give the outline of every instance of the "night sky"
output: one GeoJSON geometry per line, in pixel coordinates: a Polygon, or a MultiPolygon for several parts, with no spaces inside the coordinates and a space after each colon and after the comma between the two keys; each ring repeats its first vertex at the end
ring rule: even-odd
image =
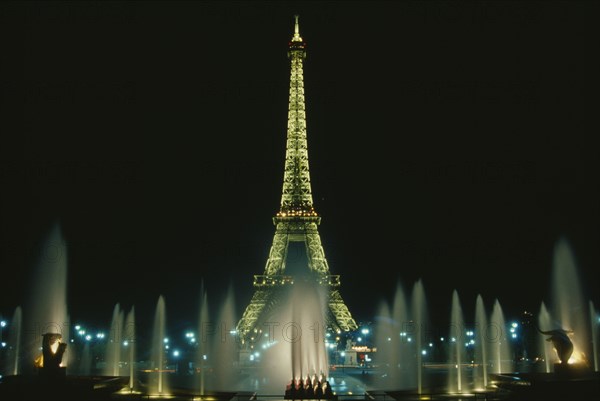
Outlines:
{"type": "Polygon", "coordinates": [[[407,290],[422,277],[431,312],[440,319],[448,315],[452,291],[457,288],[467,314],[473,309],[476,293],[481,293],[489,309],[497,297],[510,317],[526,309],[537,312],[542,299],[548,300],[554,243],[563,235],[571,243],[588,297],[599,306],[598,281],[600,230],[597,130],[597,65],[590,58],[598,49],[590,28],[598,22],[593,2],[552,2],[226,3],[1,2],[0,7],[0,144],[0,314],[6,317],[29,296],[39,242],[58,218],[67,241],[69,268],[69,309],[72,319],[108,325],[114,304],[135,305],[139,316],[151,316],[158,295],[164,294],[171,324],[194,327],[202,279],[208,289],[209,302],[216,306],[232,284],[239,316],[251,299],[253,274],[262,274],[274,232],[271,218],[278,211],[283,177],[289,76],[287,45],[293,32],[293,14],[300,13],[300,30],[309,51],[304,69],[310,166],[315,207],[322,217],[320,232],[332,274],[342,274],[342,295],[357,320],[372,320],[381,300],[390,300],[399,279],[407,290]]]}

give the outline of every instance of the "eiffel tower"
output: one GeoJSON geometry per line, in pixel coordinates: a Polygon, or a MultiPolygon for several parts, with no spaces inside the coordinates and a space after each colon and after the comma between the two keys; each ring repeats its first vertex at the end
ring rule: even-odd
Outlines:
{"type": "Polygon", "coordinates": [[[243,342],[252,334],[261,327],[262,323],[276,310],[284,291],[294,283],[294,276],[285,270],[290,248],[294,243],[305,246],[308,275],[315,285],[326,286],[328,294],[327,326],[337,332],[355,330],[357,326],[339,292],[340,284],[340,275],[330,275],[328,263],[325,257],[318,230],[321,218],[314,209],[310,181],[308,157],[303,72],[303,61],[306,56],[306,44],[300,36],[298,17],[296,14],[294,34],[289,44],[288,55],[291,65],[286,152],[282,196],[280,210],[273,219],[276,229],[269,255],[263,275],[254,275],[254,284],[255,291],[251,301],[237,325],[237,331],[243,342]]]}

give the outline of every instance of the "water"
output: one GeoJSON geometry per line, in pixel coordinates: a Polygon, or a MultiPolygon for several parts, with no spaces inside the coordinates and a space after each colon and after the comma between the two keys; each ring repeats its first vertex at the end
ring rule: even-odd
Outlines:
{"type": "Polygon", "coordinates": [[[86,340],[82,354],[79,369],[79,373],[82,375],[89,375],[91,374],[92,366],[92,359],[90,347],[90,343],[86,340]]]}
{"type": "Polygon", "coordinates": [[[22,323],[22,310],[20,306],[16,307],[11,321],[10,322],[8,341],[9,347],[8,352],[6,372],[9,372],[15,375],[19,374],[20,366],[21,349],[22,323]]]}
{"type": "Polygon", "coordinates": [[[422,394],[423,390],[423,354],[424,344],[427,340],[426,335],[426,328],[428,327],[427,308],[425,293],[421,279],[414,284],[411,302],[412,302],[412,317],[415,327],[416,353],[416,362],[417,384],[417,390],[418,394],[422,394]]]}
{"type": "Polygon", "coordinates": [[[199,393],[203,397],[205,394],[205,382],[206,378],[205,365],[205,358],[208,352],[208,337],[206,331],[208,329],[210,321],[208,311],[208,303],[207,294],[202,284],[201,292],[200,313],[198,322],[199,334],[198,345],[196,359],[196,366],[198,366],[200,370],[199,393]]]}
{"type": "Polygon", "coordinates": [[[475,362],[478,367],[475,372],[475,389],[486,388],[488,384],[487,368],[488,363],[487,350],[486,346],[488,342],[486,333],[488,328],[486,312],[482,297],[478,294],[476,299],[475,314],[475,362]]]}
{"type": "Polygon", "coordinates": [[[513,358],[511,346],[509,339],[507,336],[506,324],[503,311],[500,303],[497,298],[494,303],[490,320],[488,335],[489,354],[493,372],[499,374],[513,372],[513,358]]]}
{"type": "MultiPolygon", "coordinates": [[[[23,357],[30,361],[33,360],[40,355],[41,335],[50,332],[62,334],[62,342],[69,342],[69,328],[67,308],[67,247],[61,231],[60,225],[56,223],[52,227],[43,242],[39,250],[39,257],[33,279],[33,292],[30,299],[30,306],[25,310],[23,323],[24,335],[24,345],[28,348],[23,357]]],[[[60,365],[65,367],[69,358],[69,346],[60,365]]]]}
{"type": "Polygon", "coordinates": [[[208,359],[214,371],[214,376],[211,382],[212,390],[221,391],[227,391],[237,387],[237,383],[235,372],[234,365],[238,358],[237,350],[238,352],[237,338],[234,332],[237,320],[235,316],[235,308],[233,290],[230,286],[217,318],[209,354],[208,359]]]}
{"type": "Polygon", "coordinates": [[[403,356],[407,343],[404,329],[407,329],[406,324],[409,320],[404,291],[400,283],[398,283],[395,293],[392,309],[384,302],[381,303],[376,320],[374,334],[378,350],[375,356],[377,359],[376,363],[381,367],[377,383],[379,387],[406,389],[408,385],[406,376],[402,375],[400,370],[402,366],[406,361],[403,356]]]}
{"type": "Polygon", "coordinates": [[[124,321],[124,312],[121,311],[119,303],[114,306],[113,312],[108,340],[106,355],[106,366],[104,370],[104,375],[111,376],[120,376],[120,370],[119,366],[121,359],[122,338],[124,321]]]}
{"type": "Polygon", "coordinates": [[[129,389],[132,390],[134,389],[135,379],[135,347],[136,343],[135,322],[135,308],[132,306],[129,313],[127,315],[126,320],[125,327],[123,331],[123,344],[128,351],[129,383],[129,389]]]}
{"type": "Polygon", "coordinates": [[[561,328],[575,331],[570,337],[575,349],[568,363],[585,361],[585,355],[591,355],[591,350],[589,346],[590,340],[587,334],[591,331],[588,327],[588,311],[578,274],[576,262],[570,245],[564,237],[557,241],[554,249],[552,273],[552,290],[551,315],[556,321],[552,328],[540,328],[544,330],[561,328]]]}
{"type": "Polygon", "coordinates": [[[164,296],[160,295],[158,299],[155,313],[151,354],[153,365],[155,372],[149,376],[149,382],[150,394],[157,394],[164,395],[169,394],[169,388],[166,376],[164,373],[166,367],[165,348],[166,328],[166,313],[164,296]]]}
{"type": "Polygon", "coordinates": [[[589,304],[590,322],[592,341],[592,349],[593,365],[594,371],[599,372],[599,364],[598,344],[599,338],[598,327],[598,323],[600,323],[600,315],[594,306],[593,302],[590,299],[589,304]]]}
{"type": "Polygon", "coordinates": [[[451,343],[448,359],[451,363],[454,363],[454,369],[450,369],[448,386],[448,390],[452,392],[462,392],[466,390],[463,381],[463,364],[466,360],[464,343],[465,337],[465,327],[462,310],[458,293],[455,289],[452,296],[450,327],[449,340],[451,343]]]}
{"type": "MultiPolygon", "coordinates": [[[[553,352],[551,343],[546,340],[546,336],[541,335],[541,333],[537,333],[539,336],[539,346],[545,362],[545,372],[550,374],[551,370],[551,365],[553,357],[553,352]]],[[[549,313],[544,302],[541,302],[540,311],[538,317],[538,327],[542,330],[548,330],[552,327],[551,322],[551,318],[549,313]]]]}
{"type": "MultiPolygon", "coordinates": [[[[325,342],[327,295],[325,289],[304,281],[301,277],[297,277],[293,285],[282,291],[282,298],[277,310],[265,321],[265,325],[254,333],[254,337],[260,337],[260,341],[256,343],[254,349],[244,349],[243,353],[248,354],[258,368],[253,384],[253,388],[259,388],[261,392],[268,394],[280,394],[284,389],[285,384],[290,382],[292,378],[305,380],[307,376],[328,376],[328,358],[325,342]]],[[[336,363],[343,364],[341,359],[336,363]]],[[[337,336],[334,332],[329,335],[337,336]]],[[[343,344],[340,349],[344,349],[343,344]]],[[[338,354],[341,358],[345,357],[338,354]]]]}

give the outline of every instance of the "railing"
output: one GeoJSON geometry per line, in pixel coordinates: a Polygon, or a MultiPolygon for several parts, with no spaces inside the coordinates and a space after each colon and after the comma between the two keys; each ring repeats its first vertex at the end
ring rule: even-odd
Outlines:
{"type": "Polygon", "coordinates": [[[318,284],[336,287],[340,285],[340,275],[318,275],[303,277],[298,277],[287,275],[254,275],[254,287],[267,287],[283,285],[290,285],[294,284],[294,281],[304,280],[306,281],[311,280],[315,280],[318,284]]]}

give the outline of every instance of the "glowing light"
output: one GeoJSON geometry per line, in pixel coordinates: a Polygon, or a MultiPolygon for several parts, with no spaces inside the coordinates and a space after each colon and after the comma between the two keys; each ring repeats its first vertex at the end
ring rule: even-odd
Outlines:
{"type": "Polygon", "coordinates": [[[88,335],[85,336],[85,339],[88,341],[90,341],[92,337],[92,336],[88,334],[88,335]]]}
{"type": "Polygon", "coordinates": [[[511,336],[513,337],[511,338],[517,338],[517,334],[515,333],[514,332],[511,336]]]}
{"type": "Polygon", "coordinates": [[[359,336],[357,339],[358,342],[361,342],[362,340],[361,336],[360,338],[359,336]]]}
{"type": "Polygon", "coordinates": [[[82,336],[85,335],[86,331],[85,333],[85,330],[82,329],[78,331],[78,334],[82,336]]]}
{"type": "Polygon", "coordinates": [[[60,341],[57,339],[50,345],[50,349],[53,354],[55,354],[57,352],[59,345],[60,341]]]}
{"type": "Polygon", "coordinates": [[[511,324],[512,328],[514,328],[518,327],[518,323],[514,322],[511,324]]]}
{"type": "Polygon", "coordinates": [[[390,342],[391,340],[390,336],[389,338],[388,336],[387,341],[390,342]]]}
{"type": "Polygon", "coordinates": [[[180,354],[179,350],[174,350],[173,352],[173,356],[175,357],[179,357],[180,355],[180,354]]]}
{"type": "Polygon", "coordinates": [[[79,331],[81,328],[81,326],[80,325],[76,325],[75,328],[75,330],[79,331]]]}
{"type": "Polygon", "coordinates": [[[193,332],[187,332],[185,335],[186,338],[194,338],[194,336],[195,336],[193,332]]]}
{"type": "Polygon", "coordinates": [[[429,343],[429,347],[433,347],[433,343],[429,343]]]}
{"type": "Polygon", "coordinates": [[[361,330],[362,334],[365,335],[369,333],[369,329],[365,328],[361,330]]]}
{"type": "Polygon", "coordinates": [[[164,338],[163,341],[165,344],[169,343],[169,339],[168,338],[164,338]]]}
{"type": "Polygon", "coordinates": [[[422,355],[426,355],[427,353],[427,351],[425,350],[423,350],[421,351],[422,355]]]}
{"type": "Polygon", "coordinates": [[[456,342],[456,338],[452,337],[451,340],[451,342],[456,342]]]}
{"type": "Polygon", "coordinates": [[[409,342],[413,341],[412,340],[412,338],[408,337],[407,340],[409,342]]]}
{"type": "Polygon", "coordinates": [[[0,322],[0,327],[6,327],[7,323],[7,322],[3,320],[1,321],[0,322]]]}
{"type": "Polygon", "coordinates": [[[249,361],[254,361],[254,355],[250,355],[249,359],[251,360],[249,361]]]}
{"type": "Polygon", "coordinates": [[[123,346],[127,347],[129,344],[130,343],[126,340],[124,341],[123,342],[123,346]]]}
{"type": "Polygon", "coordinates": [[[254,355],[257,359],[260,355],[260,353],[259,352],[255,352],[254,355]]]}
{"type": "Polygon", "coordinates": [[[442,338],[441,336],[440,341],[444,341],[445,340],[443,336],[442,338]]]}
{"type": "Polygon", "coordinates": [[[105,334],[100,332],[101,333],[97,333],[96,336],[99,339],[103,339],[105,336],[105,334]]]}
{"type": "Polygon", "coordinates": [[[0,347],[4,347],[2,348],[6,347],[7,343],[6,342],[2,342],[0,345],[2,346],[0,347]]]}
{"type": "Polygon", "coordinates": [[[341,352],[340,355],[340,356],[345,357],[346,353],[345,355],[345,352],[341,352]]]}

